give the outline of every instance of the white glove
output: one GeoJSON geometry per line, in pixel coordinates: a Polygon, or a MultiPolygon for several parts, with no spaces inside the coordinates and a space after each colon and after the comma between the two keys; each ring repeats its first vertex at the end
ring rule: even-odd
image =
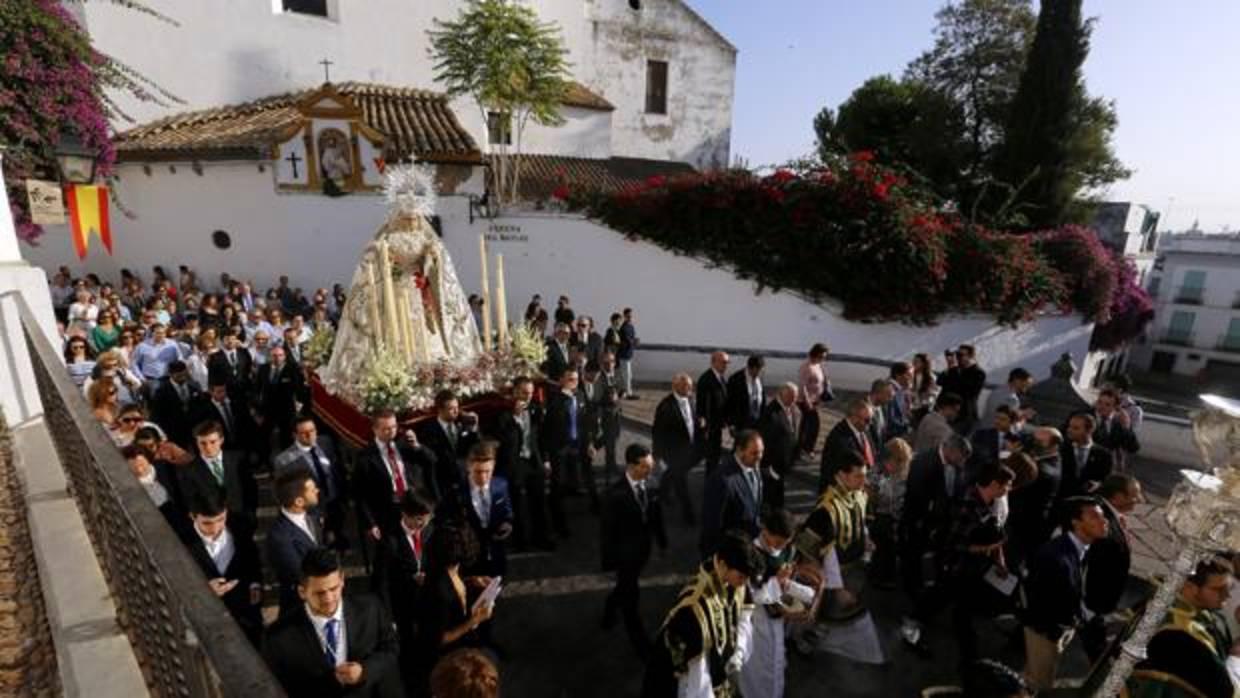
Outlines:
{"type": "Polygon", "coordinates": [[[727,675],[731,677],[739,676],[742,670],[743,664],[743,659],[739,652],[734,652],[727,662],[725,670],[727,675]]]}

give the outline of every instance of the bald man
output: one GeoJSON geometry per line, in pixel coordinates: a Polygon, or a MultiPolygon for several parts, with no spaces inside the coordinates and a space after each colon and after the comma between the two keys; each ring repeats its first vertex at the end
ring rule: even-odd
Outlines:
{"type": "Polygon", "coordinates": [[[670,488],[681,511],[681,516],[687,525],[695,525],[696,521],[688,491],[687,474],[696,465],[700,452],[700,437],[701,431],[692,401],[693,382],[688,374],[680,373],[672,378],[672,392],[657,405],[652,431],[652,450],[656,460],[665,468],[662,477],[669,487],[659,486],[664,493],[670,488]]]}
{"type": "Polygon", "coordinates": [[[721,456],[721,443],[727,417],[727,384],[726,373],[730,358],[726,352],[716,351],[710,356],[710,366],[698,379],[696,386],[696,408],[699,431],[703,433],[703,456],[707,473],[711,472],[718,464],[721,456]]]}
{"type": "Polygon", "coordinates": [[[784,504],[784,482],[795,463],[799,449],[799,437],[802,419],[802,412],[796,403],[799,390],[798,384],[789,382],[779,386],[775,397],[764,408],[759,430],[765,445],[762,469],[766,491],[765,505],[775,508],[782,508],[784,504]]]}

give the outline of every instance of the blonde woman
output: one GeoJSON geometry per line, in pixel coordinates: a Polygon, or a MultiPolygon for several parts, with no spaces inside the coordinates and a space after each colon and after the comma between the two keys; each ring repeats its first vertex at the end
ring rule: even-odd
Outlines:
{"type": "Polygon", "coordinates": [[[76,301],[69,306],[68,315],[68,333],[86,337],[95,326],[99,311],[92,295],[88,290],[78,290],[75,297],[76,301]]]}
{"type": "Polygon", "coordinates": [[[118,392],[115,386],[107,381],[95,381],[87,393],[87,400],[93,415],[100,424],[109,431],[115,428],[116,419],[119,413],[118,392]]]}
{"type": "Polygon", "coordinates": [[[898,524],[902,511],[910,464],[913,457],[913,451],[908,442],[901,438],[893,438],[884,445],[885,458],[870,480],[874,496],[870,506],[874,516],[870,531],[875,547],[871,560],[870,572],[875,584],[881,587],[894,587],[898,574],[898,524]]]}
{"type": "Polygon", "coordinates": [[[111,382],[116,388],[118,392],[117,402],[121,407],[140,402],[141,379],[131,371],[119,350],[112,350],[99,355],[94,370],[83,386],[84,393],[88,394],[92,386],[97,382],[111,382]]]}

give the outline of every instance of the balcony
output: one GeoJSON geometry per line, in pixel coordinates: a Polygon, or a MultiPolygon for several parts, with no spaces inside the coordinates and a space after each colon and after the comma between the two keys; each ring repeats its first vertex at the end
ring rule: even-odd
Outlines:
{"type": "Polygon", "coordinates": [[[1186,331],[1170,329],[1161,336],[1160,343],[1189,347],[1193,346],[1193,341],[1194,333],[1191,331],[1186,331]]]}
{"type": "Polygon", "coordinates": [[[1240,336],[1231,334],[1223,334],[1220,338],[1215,348],[1219,351],[1233,353],[1240,353],[1240,336]]]}
{"type": "Polygon", "coordinates": [[[1178,304],[1201,305],[1204,303],[1204,287],[1199,287],[1181,286],[1177,291],[1174,297],[1174,302],[1178,304]]]}

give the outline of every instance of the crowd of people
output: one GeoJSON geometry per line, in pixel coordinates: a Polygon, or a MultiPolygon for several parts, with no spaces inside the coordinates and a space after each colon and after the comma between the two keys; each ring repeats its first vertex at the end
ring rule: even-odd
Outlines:
{"type": "MultiPolygon", "coordinates": [[[[643,696],[782,697],[787,649],[812,654],[834,627],[866,619],[866,587],[901,589],[907,601],[900,636],[914,652],[928,656],[932,622],[950,610],[964,696],[1026,696],[1053,687],[1059,660],[1075,634],[1092,659],[1108,652],[1131,560],[1126,518],[1143,498],[1126,460],[1138,450],[1142,413],[1122,380],[1101,390],[1093,407],[1056,426],[1041,424],[1024,397],[1034,380],[1018,368],[982,402],[987,377],[970,345],[949,350],[939,372],[927,354],[897,363],[863,395],[843,400],[843,415],[819,446],[823,407],[837,399],[827,372],[828,347],[813,345],[795,381],[768,387],[761,355],[730,373],[731,356],[715,351],[699,378],[679,373],[655,410],[651,443],[619,449],[623,401],[636,398],[632,367],[639,341],[632,308],[613,313],[602,333],[563,296],[549,313],[534,296],[525,322],[547,338],[542,376],[516,378],[499,413],[480,418],[447,389],[436,396],[433,416],[404,432],[394,412],[371,414],[373,439],[355,453],[347,452],[313,415],[308,385],[315,366],[301,354],[314,334],[336,323],[345,298],[340,286],[306,295],[283,278],[265,293],[225,274],[210,292],[183,266],[175,281],[156,266],[149,285],[127,270],[117,285],[60,271],[51,281],[69,375],[219,597],[291,695],[491,696],[499,689],[492,613],[509,550],[553,550],[573,539],[564,500],[583,495],[598,518],[600,563],[616,577],[601,614],[604,629],[622,621],[634,651],[646,666],[643,696]],[[654,548],[668,548],[665,507],[699,531],[696,574],[654,634],[641,621],[639,580],[654,548]],[[1018,672],[979,649],[977,623],[1012,615],[1019,620],[1027,660],[1018,672]],[[787,480],[810,463],[818,465],[816,504],[807,517],[796,518],[786,509],[787,480]],[[346,593],[341,553],[361,550],[369,567],[369,593],[346,593]],[[276,583],[278,618],[263,627],[264,580],[276,583]],[[280,513],[267,523],[257,516],[261,488],[268,487],[280,513]],[[698,513],[687,475],[701,464],[707,473],[698,513]],[[601,460],[602,488],[592,467],[601,460]]],[[[1225,598],[1210,562],[1190,580],[1166,629],[1196,641],[1193,670],[1222,668],[1224,683],[1231,636],[1212,619],[1225,598]]],[[[1182,671],[1186,647],[1176,636],[1146,661],[1148,671],[1182,671]]]]}

